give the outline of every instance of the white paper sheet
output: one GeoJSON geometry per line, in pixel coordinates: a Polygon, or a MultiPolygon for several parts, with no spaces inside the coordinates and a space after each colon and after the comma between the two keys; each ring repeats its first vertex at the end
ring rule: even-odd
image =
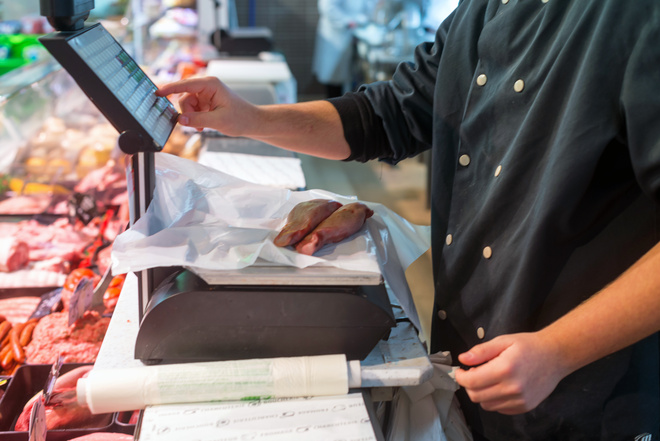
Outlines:
{"type": "Polygon", "coordinates": [[[255,184],[296,190],[307,186],[299,158],[264,156],[227,152],[220,152],[202,151],[198,159],[199,163],[215,169],[219,171],[255,184]]]}
{"type": "Polygon", "coordinates": [[[240,440],[266,439],[270,441],[309,441],[332,440],[355,441],[377,441],[362,394],[349,394],[347,395],[304,399],[249,401],[225,403],[208,403],[184,405],[166,405],[147,408],[144,413],[140,432],[135,437],[135,441],[179,441],[183,439],[201,441],[240,440]]]}

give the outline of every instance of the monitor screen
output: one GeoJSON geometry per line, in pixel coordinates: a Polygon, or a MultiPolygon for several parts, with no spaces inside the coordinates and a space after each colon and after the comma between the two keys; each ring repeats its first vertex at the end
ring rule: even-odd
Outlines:
{"type": "Polygon", "coordinates": [[[50,34],[40,39],[44,45],[73,77],[90,98],[115,127],[120,132],[131,130],[139,132],[142,137],[153,140],[155,152],[163,148],[175,124],[178,113],[168,98],[155,96],[157,88],[145,73],[106,29],[98,23],[81,31],[50,34]]]}

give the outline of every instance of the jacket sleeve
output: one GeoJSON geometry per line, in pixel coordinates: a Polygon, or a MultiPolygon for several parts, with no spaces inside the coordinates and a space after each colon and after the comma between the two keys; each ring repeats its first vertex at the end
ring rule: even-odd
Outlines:
{"type": "Polygon", "coordinates": [[[413,61],[401,63],[397,68],[391,80],[378,82],[363,86],[354,94],[348,94],[341,98],[330,100],[340,114],[344,128],[344,133],[353,153],[347,160],[367,161],[373,159],[380,159],[392,163],[396,163],[406,158],[414,156],[430,148],[432,140],[433,112],[433,99],[439,62],[445,42],[447,32],[454,14],[452,14],[443,23],[436,33],[435,41],[422,43],[415,50],[413,61]]]}
{"type": "Polygon", "coordinates": [[[642,27],[627,64],[620,99],[625,121],[625,126],[633,168],[642,190],[657,203],[660,204],[660,89],[658,85],[660,81],[660,38],[660,12],[656,7],[651,13],[651,17],[642,27]]]}

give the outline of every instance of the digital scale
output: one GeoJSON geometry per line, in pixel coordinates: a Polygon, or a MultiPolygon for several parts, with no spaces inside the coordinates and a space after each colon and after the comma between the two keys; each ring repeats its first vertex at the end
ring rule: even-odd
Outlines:
{"type": "MultiPolygon", "coordinates": [[[[313,355],[345,353],[348,359],[364,359],[382,338],[387,338],[395,322],[381,274],[366,275],[349,271],[282,268],[263,270],[252,267],[228,276],[222,284],[210,285],[185,268],[149,268],[138,273],[139,311],[140,326],[135,346],[135,358],[146,364],[313,355]]],[[[131,209],[131,226],[145,213],[152,199],[155,180],[155,154],[163,149],[177,121],[178,113],[169,100],[155,95],[156,86],[106,29],[101,24],[85,25],[85,21],[94,5],[93,0],[41,0],[41,12],[58,31],[39,38],[41,42],[71,76],[119,133],[119,146],[130,158],[127,172],[131,209]]]]}

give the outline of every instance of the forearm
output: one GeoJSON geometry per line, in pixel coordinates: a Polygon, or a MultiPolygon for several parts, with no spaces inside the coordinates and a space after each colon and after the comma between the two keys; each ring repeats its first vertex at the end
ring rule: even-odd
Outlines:
{"type": "Polygon", "coordinates": [[[317,101],[292,104],[264,105],[254,105],[236,94],[215,77],[187,79],[161,86],[157,92],[158,96],[168,96],[174,94],[182,94],[179,100],[180,111],[179,124],[199,129],[212,128],[228,136],[253,138],[289,150],[330,159],[347,159],[351,154],[350,148],[345,138],[341,119],[338,112],[332,104],[326,101],[317,101]]]}
{"type": "Polygon", "coordinates": [[[285,149],[328,159],[342,160],[350,156],[350,148],[344,136],[342,124],[338,113],[333,105],[326,101],[313,101],[288,105],[275,105],[259,106],[256,112],[257,116],[254,121],[245,131],[244,136],[263,141],[285,149]]]}
{"type": "Polygon", "coordinates": [[[566,375],[590,363],[628,346],[660,330],[660,244],[659,243],[616,280],[573,310],[538,333],[538,337],[556,351],[557,359],[566,375]]]}

